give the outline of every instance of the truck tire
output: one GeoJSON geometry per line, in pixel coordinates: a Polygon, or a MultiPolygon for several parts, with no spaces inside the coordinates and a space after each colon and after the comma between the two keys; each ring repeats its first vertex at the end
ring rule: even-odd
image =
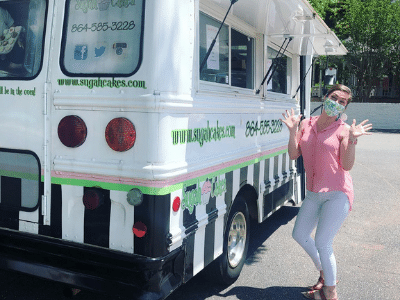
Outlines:
{"type": "Polygon", "coordinates": [[[221,283],[229,285],[236,281],[240,274],[247,256],[250,234],[250,219],[247,205],[243,198],[237,198],[232,207],[228,218],[227,225],[225,229],[223,247],[223,253],[218,259],[221,283]]]}

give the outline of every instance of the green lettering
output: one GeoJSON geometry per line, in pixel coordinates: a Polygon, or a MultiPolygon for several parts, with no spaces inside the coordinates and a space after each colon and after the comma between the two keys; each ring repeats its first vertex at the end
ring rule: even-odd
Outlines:
{"type": "Polygon", "coordinates": [[[186,142],[186,136],[185,131],[187,130],[181,130],[180,133],[180,142],[181,144],[185,144],[186,142]]]}
{"type": "Polygon", "coordinates": [[[136,5],[135,2],[135,0],[112,0],[111,5],[114,7],[125,8],[129,8],[127,7],[132,6],[136,5]]]}
{"type": "Polygon", "coordinates": [[[84,13],[87,13],[89,9],[90,10],[97,10],[98,8],[97,0],[76,0],[77,2],[75,6],[76,11],[77,10],[81,9],[84,13]]]}

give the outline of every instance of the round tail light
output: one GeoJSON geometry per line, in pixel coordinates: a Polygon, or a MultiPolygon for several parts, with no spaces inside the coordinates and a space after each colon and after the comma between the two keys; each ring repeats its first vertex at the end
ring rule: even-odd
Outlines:
{"type": "Polygon", "coordinates": [[[105,135],[106,141],[110,148],[116,151],[121,152],[127,151],[133,147],[136,139],[136,131],[134,126],[132,122],[125,118],[115,118],[109,122],[106,128],[105,135]]]}
{"type": "Polygon", "coordinates": [[[85,142],[87,135],[87,128],[85,122],[78,116],[71,115],[63,118],[60,122],[58,126],[58,136],[61,142],[66,146],[71,148],[75,148],[81,146],[85,142]]]}
{"type": "Polygon", "coordinates": [[[181,203],[181,201],[179,197],[175,197],[173,201],[173,205],[172,206],[173,212],[177,212],[179,210],[181,203]]]}
{"type": "Polygon", "coordinates": [[[144,237],[147,232],[147,226],[143,223],[139,221],[138,220],[133,226],[132,230],[135,236],[139,237],[140,238],[144,237]]]}
{"type": "Polygon", "coordinates": [[[104,201],[104,195],[99,191],[95,189],[88,189],[84,194],[83,199],[83,203],[86,209],[91,210],[93,210],[99,207],[104,201]]]}

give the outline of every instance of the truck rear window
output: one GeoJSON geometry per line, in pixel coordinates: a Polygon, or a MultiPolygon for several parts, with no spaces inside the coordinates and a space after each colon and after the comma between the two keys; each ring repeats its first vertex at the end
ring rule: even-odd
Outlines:
{"type": "Polygon", "coordinates": [[[69,76],[129,76],[135,73],[140,67],[142,56],[144,9],[144,0],[99,0],[95,1],[81,0],[67,0],[62,45],[61,61],[60,63],[64,73],[69,76]]]}
{"type": "Polygon", "coordinates": [[[13,0],[11,1],[0,1],[0,79],[12,79],[21,78],[32,79],[39,73],[42,63],[43,50],[46,13],[46,0],[13,0]]]}
{"type": "Polygon", "coordinates": [[[39,204],[40,193],[41,171],[39,159],[34,153],[29,151],[5,149],[0,148],[0,209],[4,209],[2,208],[26,211],[32,211],[36,210],[39,204]]]}

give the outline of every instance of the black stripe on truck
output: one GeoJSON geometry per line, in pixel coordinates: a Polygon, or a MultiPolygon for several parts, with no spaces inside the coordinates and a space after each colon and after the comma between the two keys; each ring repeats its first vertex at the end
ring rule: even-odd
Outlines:
{"type": "MultiPolygon", "coordinates": [[[[39,234],[55,238],[62,239],[62,185],[52,184],[51,189],[51,199],[48,199],[48,201],[51,201],[50,225],[43,225],[44,221],[44,218],[41,212],[42,208],[42,203],[40,207],[39,220],[39,234]]],[[[43,183],[41,185],[41,195],[43,195],[43,188],[44,190],[43,183]]]]}
{"type": "MultiPolygon", "coordinates": [[[[216,197],[211,197],[211,194],[209,200],[206,206],[206,212],[208,215],[208,223],[206,226],[205,230],[204,253],[204,266],[206,266],[214,260],[214,256],[215,234],[215,222],[218,216],[218,211],[216,207],[216,197]]],[[[217,182],[216,177],[213,184],[213,190],[215,190],[215,186],[217,182]]]]}
{"type": "Polygon", "coordinates": [[[147,226],[147,232],[145,236],[141,238],[134,236],[134,253],[150,257],[160,257],[168,254],[168,235],[170,231],[170,221],[171,199],[170,194],[158,196],[152,195],[143,195],[143,201],[139,206],[135,206],[134,213],[134,222],[141,222],[147,226]]]}
{"type": "MultiPolygon", "coordinates": [[[[196,207],[195,205],[191,214],[190,214],[188,209],[184,209],[183,214],[183,225],[185,229],[185,233],[187,236],[185,237],[184,244],[186,249],[185,254],[185,267],[184,265],[185,271],[184,282],[188,281],[189,279],[193,277],[193,266],[194,254],[195,234],[198,228],[198,221],[196,217],[196,207]]],[[[195,185],[188,186],[185,191],[187,192],[197,188],[197,184],[193,184],[195,185]]]]}

